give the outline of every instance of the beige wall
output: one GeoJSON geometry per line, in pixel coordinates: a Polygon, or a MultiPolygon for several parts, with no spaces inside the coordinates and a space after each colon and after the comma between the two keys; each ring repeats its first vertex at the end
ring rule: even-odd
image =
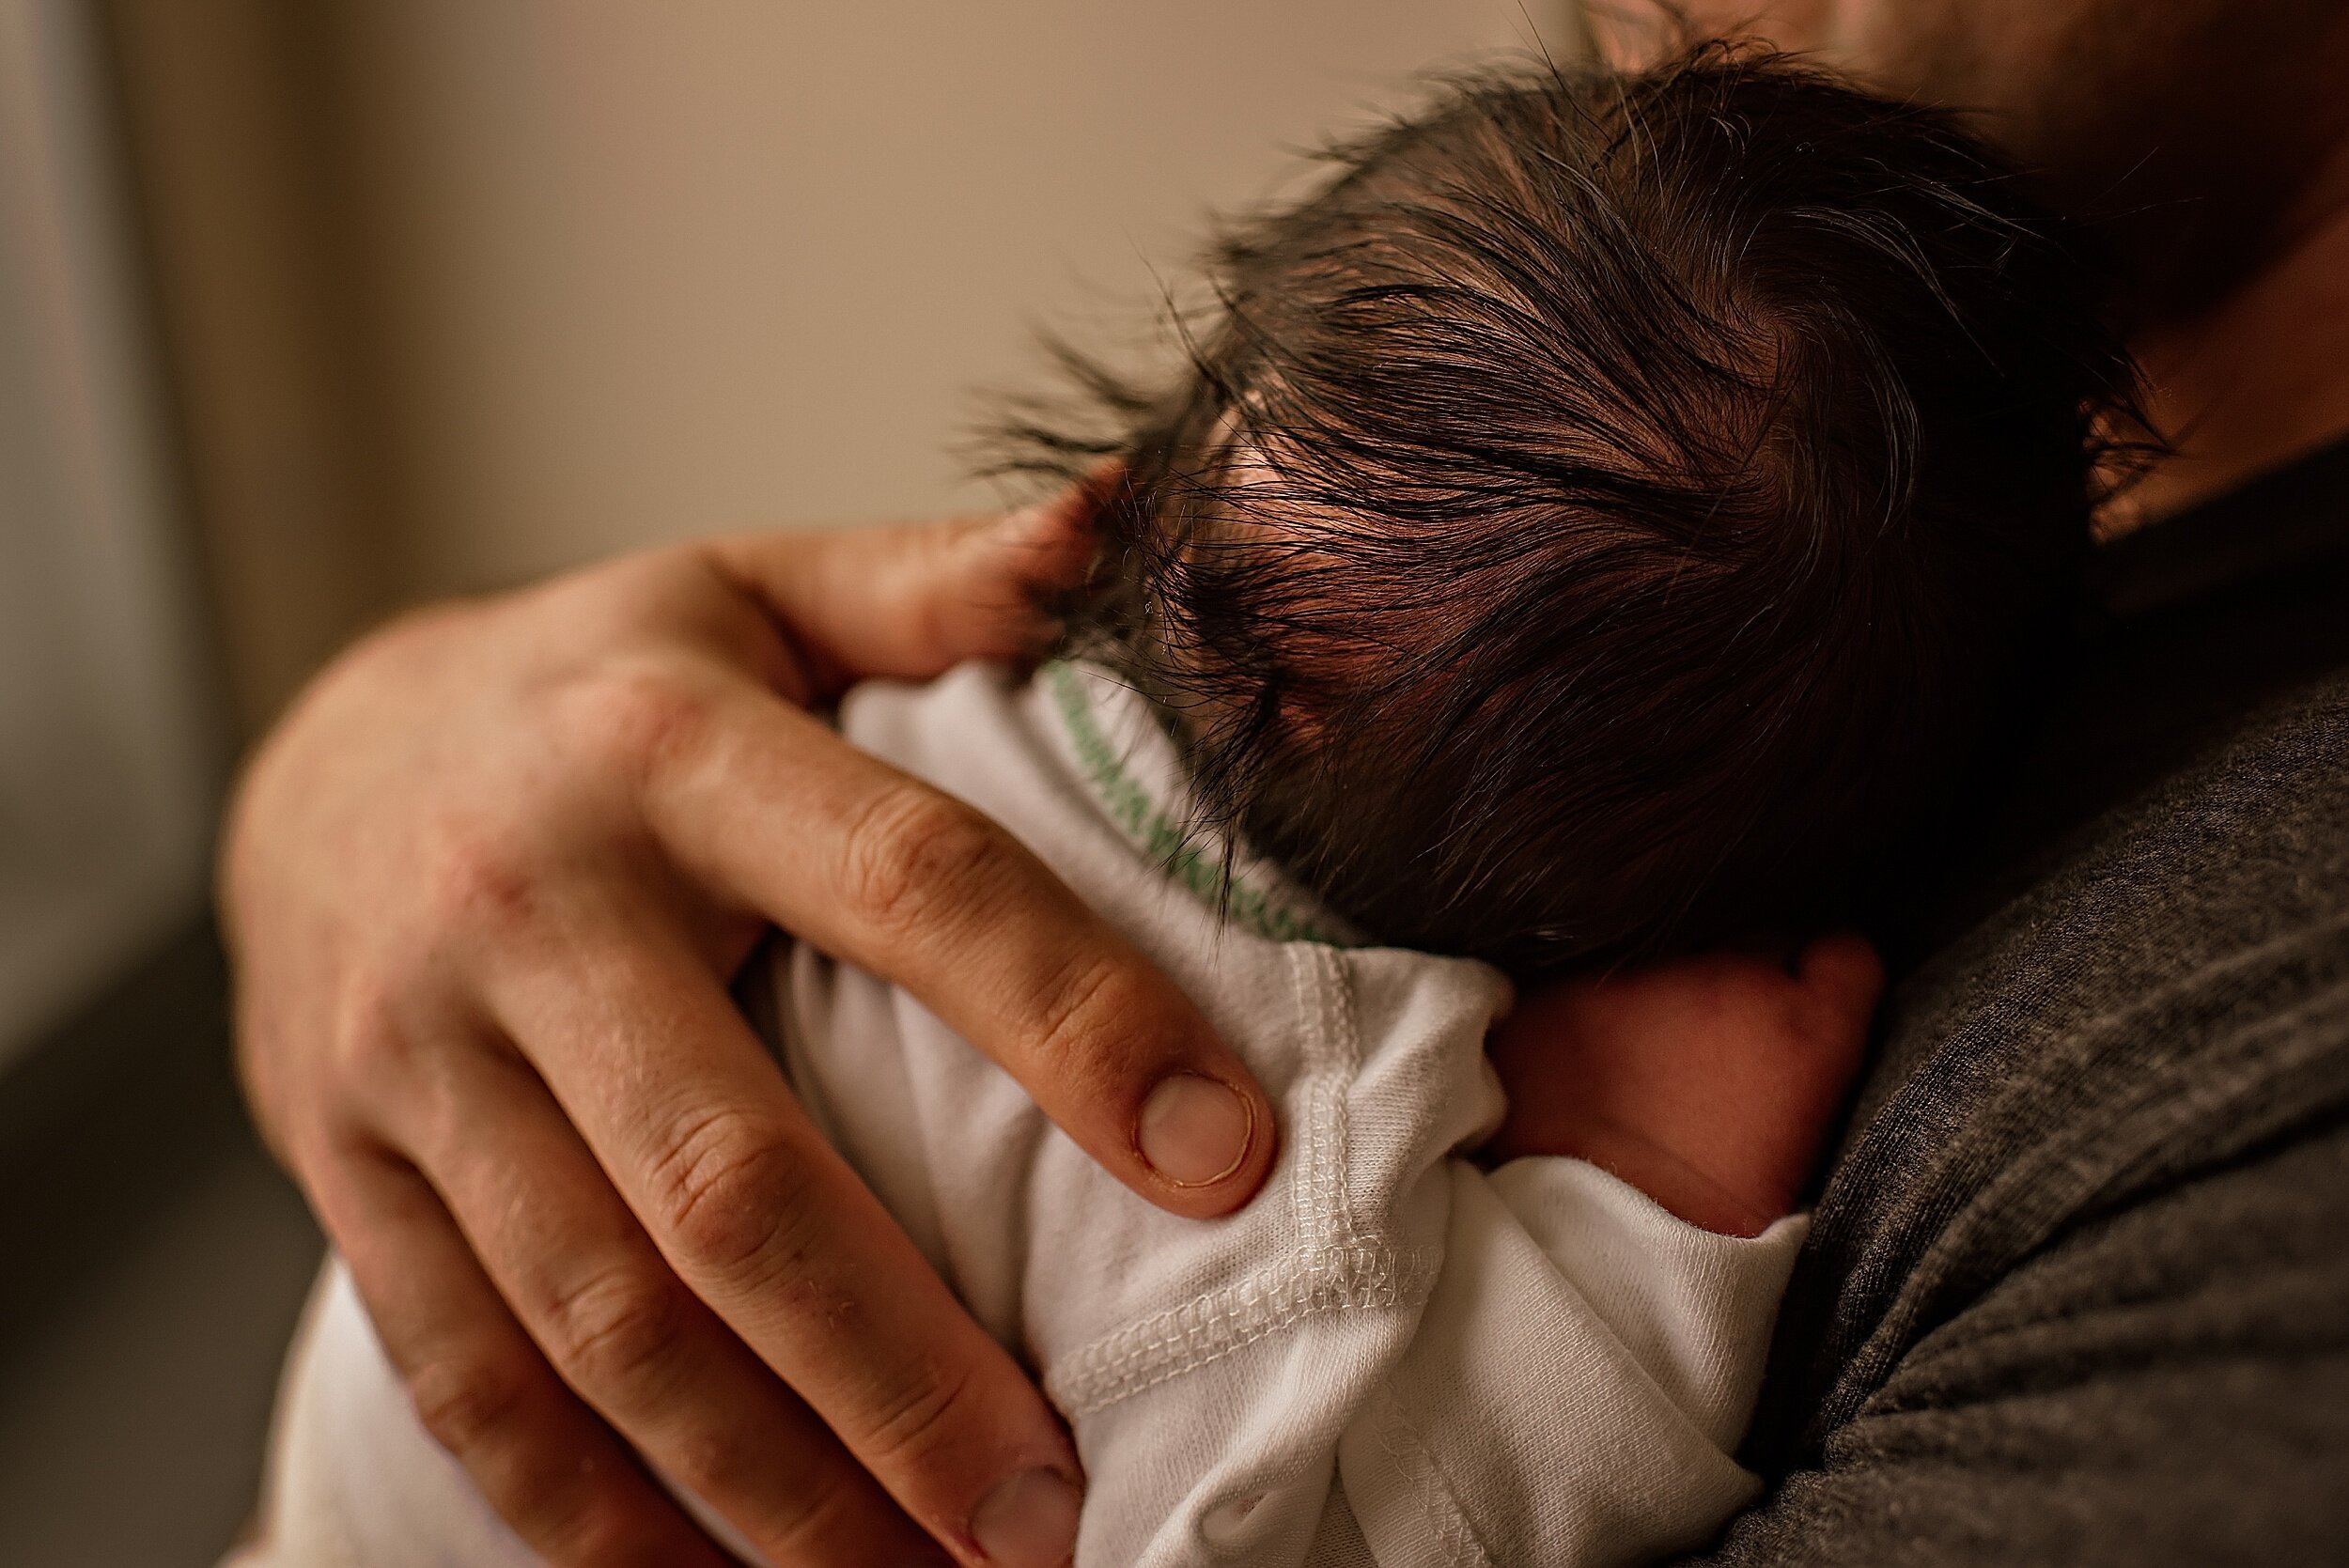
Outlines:
{"type": "Polygon", "coordinates": [[[1262,194],[1298,146],[1354,121],[1431,63],[1526,44],[1564,0],[117,0],[130,79],[148,101],[148,178],[170,184],[159,241],[184,276],[173,300],[225,598],[239,624],[292,616],[292,631],[243,635],[247,713],[264,713],[323,642],[319,629],[385,602],[512,581],[611,551],[714,529],[848,520],[984,504],[949,450],[973,412],[972,390],[1031,373],[1034,325],[1133,324],[1155,294],[1154,267],[1179,267],[1205,208],[1262,194]],[[241,178],[277,194],[245,201],[276,232],[257,268],[220,204],[241,178]],[[228,177],[203,138],[220,121],[267,167],[228,177]],[[241,337],[272,292],[300,318],[241,337]],[[273,69],[285,79],[267,113],[244,78],[273,69]],[[287,605],[305,572],[324,573],[311,603],[287,605]],[[222,43],[226,14],[243,13],[244,44],[222,43]],[[270,457],[272,420],[294,445],[270,457]],[[179,118],[151,105],[178,91],[179,118]]]}
{"type": "Polygon", "coordinates": [[[322,17],[303,0],[97,0],[112,50],[172,391],[189,510],[201,530],[232,700],[245,729],[258,727],[303,675],[395,593],[397,543],[375,469],[380,424],[363,414],[374,379],[353,343],[363,303],[359,274],[343,247],[342,198],[350,194],[331,137],[333,85],[319,69],[322,17]]]}

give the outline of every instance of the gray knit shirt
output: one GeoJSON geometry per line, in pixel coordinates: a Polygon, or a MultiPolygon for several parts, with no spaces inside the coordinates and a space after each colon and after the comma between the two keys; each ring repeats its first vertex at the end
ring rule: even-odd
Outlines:
{"type": "Polygon", "coordinates": [[[2103,613],[2002,824],[1944,894],[1913,912],[1881,1046],[1821,1195],[1745,1456],[1773,1485],[1702,1561],[1725,1564],[2172,1564],[2349,1562],[2349,444],[2107,550],[2098,565],[2103,613]]]}

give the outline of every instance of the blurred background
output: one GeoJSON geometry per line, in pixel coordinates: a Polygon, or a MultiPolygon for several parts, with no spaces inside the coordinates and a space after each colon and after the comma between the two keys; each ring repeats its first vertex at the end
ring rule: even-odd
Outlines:
{"type": "Polygon", "coordinates": [[[245,1127],[228,1066],[226,975],[205,910],[212,821],[236,756],[325,656],[370,621],[416,599],[504,585],[612,551],[715,530],[839,523],[987,506],[955,457],[987,390],[1033,382],[1041,325],[1093,342],[1130,340],[1215,208],[1263,197],[1295,176],[1296,151],[1407,99],[1415,73],[1463,58],[1579,45],[1568,0],[0,0],[0,1566],[211,1562],[250,1508],[275,1364],[319,1253],[319,1238],[245,1127]]]}

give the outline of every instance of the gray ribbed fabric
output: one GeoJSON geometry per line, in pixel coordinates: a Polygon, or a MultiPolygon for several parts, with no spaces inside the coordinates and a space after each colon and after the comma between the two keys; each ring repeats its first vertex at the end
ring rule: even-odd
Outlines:
{"type": "Polygon", "coordinates": [[[2022,826],[1937,915],[1958,936],[1927,945],[1893,995],[1886,1039],[1820,1201],[1746,1456],[1774,1485],[1703,1561],[1720,1564],[2169,1564],[2349,1562],[2349,449],[2338,449],[2113,553],[2105,596],[2115,609],[2019,798],[2022,826]]]}

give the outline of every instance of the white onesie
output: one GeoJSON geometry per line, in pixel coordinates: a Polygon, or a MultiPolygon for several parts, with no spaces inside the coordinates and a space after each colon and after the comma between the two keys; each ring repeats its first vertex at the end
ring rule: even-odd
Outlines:
{"type": "MultiPolygon", "coordinates": [[[[1264,864],[1184,845],[1175,750],[1141,702],[1103,674],[1060,663],[1028,682],[973,665],[926,687],[867,684],[849,694],[840,723],[856,744],[970,802],[1012,831],[1182,987],[1258,1077],[1281,1117],[1282,1155],[1268,1188],[1239,1215],[1212,1223],[1174,1219],[1131,1194],[1046,1122],[1019,1086],[905,993],[799,943],[772,965],[770,1032],[809,1111],[987,1328],[1028,1361],[1068,1421],[1086,1471],[1081,1568],[1228,1564],[1397,1568],[1633,1563],[1703,1543],[1758,1487],[1734,1459],[1804,1221],[1790,1217],[1750,1241],[1699,1231],[1592,1165],[1565,1158],[1522,1158],[1488,1172],[1463,1156],[1498,1124],[1502,1100],[1481,1044],[1509,988],[1487,966],[1363,944],[1264,864]]],[[[288,1364],[255,1568],[534,1563],[415,1421],[339,1267],[332,1265],[288,1364]]]]}

